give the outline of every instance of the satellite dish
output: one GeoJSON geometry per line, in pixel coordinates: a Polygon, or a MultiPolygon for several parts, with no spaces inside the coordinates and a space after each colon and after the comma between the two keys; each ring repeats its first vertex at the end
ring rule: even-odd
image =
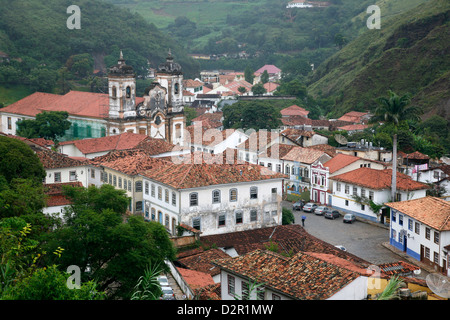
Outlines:
{"type": "Polygon", "coordinates": [[[346,138],[342,135],[340,134],[336,134],[334,137],[337,142],[342,145],[346,145],[348,142],[346,138]]]}
{"type": "Polygon", "coordinates": [[[426,282],[429,288],[437,295],[441,297],[449,299],[450,297],[450,278],[447,277],[443,275],[437,273],[433,273],[426,276],[426,282]]]}

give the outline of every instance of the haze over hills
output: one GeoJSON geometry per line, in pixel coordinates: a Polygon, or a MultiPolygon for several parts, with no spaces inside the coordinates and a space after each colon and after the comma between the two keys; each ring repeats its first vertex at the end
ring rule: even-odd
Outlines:
{"type": "Polygon", "coordinates": [[[423,107],[425,119],[434,113],[450,120],[450,92],[449,88],[450,62],[450,24],[449,20],[450,8],[450,2],[445,0],[432,0],[394,18],[382,20],[381,30],[368,30],[318,67],[311,79],[308,89],[311,94],[334,98],[336,102],[333,115],[337,116],[351,110],[373,110],[375,106],[375,98],[387,95],[387,90],[391,89],[399,94],[411,93],[413,97],[413,103],[423,107]]]}

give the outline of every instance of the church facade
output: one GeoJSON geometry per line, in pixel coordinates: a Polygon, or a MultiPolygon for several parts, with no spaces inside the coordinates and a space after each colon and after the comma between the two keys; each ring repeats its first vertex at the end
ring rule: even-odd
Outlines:
{"type": "Polygon", "coordinates": [[[154,138],[164,139],[173,144],[183,145],[183,133],[185,126],[185,121],[183,103],[183,76],[180,65],[174,61],[170,51],[169,52],[166,62],[159,65],[156,75],[156,79],[145,91],[143,101],[136,102],[136,80],[132,67],[126,65],[122,53],[117,65],[111,67],[108,76],[109,102],[109,111],[106,123],[108,135],[119,134],[125,132],[130,132],[148,135],[154,138]]]}
{"type": "Polygon", "coordinates": [[[16,134],[17,127],[16,122],[23,119],[32,119],[39,113],[45,111],[68,111],[72,126],[61,140],[67,140],[102,137],[129,132],[147,135],[151,137],[163,139],[175,145],[183,146],[185,122],[183,99],[183,74],[180,65],[175,62],[169,50],[166,61],[160,64],[156,73],[156,80],[146,89],[143,97],[137,97],[136,92],[136,78],[133,68],[126,64],[121,51],[118,63],[110,68],[108,74],[108,94],[75,91],[71,91],[64,95],[59,95],[37,92],[16,102],[0,110],[0,131],[10,134],[16,134]]]}

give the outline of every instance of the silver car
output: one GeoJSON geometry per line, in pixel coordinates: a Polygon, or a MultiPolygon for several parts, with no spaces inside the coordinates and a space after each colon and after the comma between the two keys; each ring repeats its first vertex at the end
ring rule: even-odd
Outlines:
{"type": "Polygon", "coordinates": [[[173,289],[170,287],[161,287],[161,289],[163,293],[161,297],[162,300],[176,300],[173,289]]]}
{"type": "Polygon", "coordinates": [[[351,213],[348,213],[344,215],[343,222],[346,223],[352,223],[356,220],[356,216],[355,215],[351,213]]]}
{"type": "Polygon", "coordinates": [[[317,204],[313,203],[308,203],[303,207],[303,211],[306,212],[315,212],[313,211],[317,208],[317,204]]]}

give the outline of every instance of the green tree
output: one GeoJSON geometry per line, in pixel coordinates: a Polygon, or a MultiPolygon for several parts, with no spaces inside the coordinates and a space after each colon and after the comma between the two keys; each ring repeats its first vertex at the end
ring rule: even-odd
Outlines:
{"type": "Polygon", "coordinates": [[[254,71],[252,70],[250,66],[247,66],[244,71],[244,75],[245,81],[246,81],[251,84],[253,84],[254,78],[254,71]]]}
{"type": "MultiPolygon", "coordinates": [[[[68,187],[65,195],[74,203],[64,212],[65,224],[58,228],[48,239],[48,251],[54,251],[56,247],[60,246],[65,249],[64,253],[57,262],[63,269],[70,265],[78,265],[82,271],[82,280],[87,281],[94,281],[99,284],[99,291],[107,291],[113,285],[118,287],[109,294],[108,298],[116,298],[129,299],[133,293],[133,288],[149,264],[158,264],[165,266],[164,259],[173,260],[175,257],[175,251],[164,227],[160,223],[144,221],[143,217],[125,215],[129,200],[123,190],[118,190],[108,184],[98,188],[92,186],[84,190],[82,188],[68,187]]],[[[49,264],[56,263],[51,260],[49,264]]]]}
{"type": "Polygon", "coordinates": [[[70,289],[67,285],[68,274],[59,270],[56,265],[54,265],[49,267],[39,268],[30,276],[22,279],[16,284],[5,291],[1,299],[8,300],[103,300],[105,294],[97,291],[95,282],[90,281],[90,282],[80,284],[80,288],[76,289],[70,289]]]}
{"type": "Polygon", "coordinates": [[[21,140],[0,136],[0,176],[3,176],[8,184],[14,179],[31,179],[36,185],[41,184],[46,173],[38,157],[28,145],[21,140]]]}
{"type": "Polygon", "coordinates": [[[55,87],[57,82],[58,76],[58,71],[43,67],[39,67],[32,70],[31,71],[28,78],[29,78],[30,88],[34,91],[47,92],[51,93],[55,87]]]}
{"type": "MultiPolygon", "coordinates": [[[[410,119],[418,121],[420,120],[419,116],[421,113],[421,109],[415,106],[410,106],[410,95],[406,94],[402,96],[398,96],[395,92],[388,90],[389,97],[380,97],[377,101],[379,105],[376,109],[374,115],[371,119],[371,123],[381,123],[393,125],[395,129],[403,122],[410,119]]],[[[396,193],[397,160],[397,131],[396,129],[393,136],[393,163],[391,193],[391,198],[394,201],[396,193]]]]}
{"type": "Polygon", "coordinates": [[[64,111],[44,111],[44,112],[37,114],[35,119],[28,119],[22,120],[17,122],[18,129],[17,130],[17,135],[27,138],[43,138],[57,142],[58,138],[64,136],[65,132],[71,127],[71,123],[68,119],[69,114],[64,111]]]}
{"type": "Polygon", "coordinates": [[[197,116],[197,114],[194,108],[190,107],[184,107],[184,113],[186,117],[186,126],[190,126],[192,123],[192,119],[196,118],[197,116]]]}
{"type": "Polygon", "coordinates": [[[262,95],[266,93],[267,91],[264,87],[262,83],[258,83],[252,87],[252,91],[254,95],[262,95]]]}
{"type": "Polygon", "coordinates": [[[269,75],[267,71],[268,70],[264,70],[264,71],[261,76],[261,82],[264,84],[268,82],[269,82],[269,75]]]}
{"type": "Polygon", "coordinates": [[[292,211],[286,208],[282,208],[282,225],[287,225],[291,224],[295,222],[295,219],[293,214],[292,211]]]}
{"type": "Polygon", "coordinates": [[[244,129],[244,130],[253,129],[257,131],[261,129],[275,129],[279,127],[281,123],[281,115],[278,109],[273,106],[269,103],[263,101],[259,101],[243,101],[224,107],[223,111],[224,113],[224,119],[223,123],[225,128],[244,129]]]}

